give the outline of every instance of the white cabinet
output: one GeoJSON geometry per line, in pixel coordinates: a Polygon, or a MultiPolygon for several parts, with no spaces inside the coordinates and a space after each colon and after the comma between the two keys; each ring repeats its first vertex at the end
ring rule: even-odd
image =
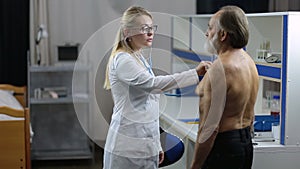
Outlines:
{"type": "Polygon", "coordinates": [[[89,113],[90,109],[89,98],[89,90],[88,86],[89,70],[87,67],[83,67],[74,71],[74,65],[66,65],[64,66],[29,66],[28,79],[29,97],[29,101],[31,116],[31,123],[34,134],[32,138],[31,154],[32,160],[57,159],[92,159],[94,155],[94,146],[85,132],[82,128],[74,107],[74,103],[79,104],[82,109],[85,110],[84,118],[79,119],[82,120],[89,120],[89,113]],[[77,91],[72,90],[73,82],[73,76],[81,76],[87,79],[80,82],[80,88],[77,87],[77,91]]]}
{"type": "MultiPolygon", "coordinates": [[[[297,119],[300,119],[300,113],[298,113],[297,98],[300,98],[300,90],[295,87],[300,85],[300,77],[295,73],[300,69],[296,66],[300,63],[299,52],[297,44],[300,44],[300,34],[298,30],[300,27],[299,21],[300,17],[300,13],[296,12],[282,12],[278,13],[247,14],[249,23],[250,35],[249,42],[245,49],[253,58],[256,62],[260,77],[260,88],[255,109],[257,116],[262,115],[270,115],[270,108],[266,106],[269,98],[268,93],[280,95],[280,144],[287,145],[298,145],[300,141],[300,134],[297,133],[297,119]],[[279,58],[275,63],[268,63],[265,58],[279,58]]],[[[172,42],[172,51],[177,59],[173,59],[173,72],[180,71],[189,65],[196,65],[198,61],[205,60],[209,60],[213,61],[215,57],[208,54],[203,48],[205,41],[205,34],[209,20],[212,15],[186,15],[178,17],[173,17],[172,22],[173,41],[172,42]]],[[[270,61],[275,61],[271,59],[270,61]]]]}
{"type": "MultiPolygon", "coordinates": [[[[280,98],[280,106],[278,136],[278,141],[260,142],[254,146],[255,150],[254,168],[271,168],[275,166],[278,168],[295,167],[299,164],[299,160],[291,163],[291,159],[300,158],[300,150],[299,146],[300,140],[300,135],[298,131],[298,126],[300,118],[298,98],[300,98],[300,77],[299,73],[300,69],[300,52],[299,48],[300,40],[300,12],[278,12],[270,13],[246,14],[248,18],[250,31],[250,38],[245,50],[254,58],[260,77],[260,86],[255,109],[256,118],[271,116],[270,99],[272,99],[272,95],[278,95],[280,98]],[[285,159],[279,162],[273,159],[274,154],[281,156],[285,159]],[[272,165],[265,165],[263,160],[268,160],[272,165]]],[[[190,67],[196,66],[200,60],[214,60],[216,56],[211,56],[204,51],[205,34],[209,20],[212,15],[183,15],[185,16],[173,17],[172,22],[172,34],[173,40],[171,44],[173,56],[172,63],[173,72],[181,71],[190,67]]],[[[182,107],[183,111],[190,108],[182,107]]],[[[192,142],[194,140],[188,139],[192,142]]],[[[190,135],[190,133],[185,134],[190,135]]]]}
{"type": "Polygon", "coordinates": [[[285,12],[287,13],[254,14],[249,15],[249,23],[251,24],[250,31],[251,29],[250,35],[256,35],[251,38],[246,50],[253,56],[257,56],[257,49],[260,49],[266,41],[270,43],[270,53],[279,56],[281,62],[277,63],[267,63],[263,60],[255,58],[257,66],[261,79],[260,92],[258,96],[257,104],[256,108],[257,112],[263,112],[262,108],[264,108],[266,95],[269,91],[274,91],[279,92],[281,109],[280,107],[280,144],[287,145],[299,145],[300,139],[300,135],[297,131],[298,119],[300,119],[300,115],[298,112],[297,99],[300,95],[300,90],[296,86],[300,86],[300,76],[295,74],[299,70],[299,66],[300,60],[299,56],[300,54],[299,48],[300,38],[299,30],[300,26],[299,21],[300,17],[300,13],[294,12],[285,12]]]}

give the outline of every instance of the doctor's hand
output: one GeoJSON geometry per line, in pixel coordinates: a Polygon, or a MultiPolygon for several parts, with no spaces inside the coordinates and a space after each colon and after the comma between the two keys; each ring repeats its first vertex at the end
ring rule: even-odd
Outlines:
{"type": "Polygon", "coordinates": [[[161,151],[159,153],[159,164],[161,164],[163,162],[164,158],[164,153],[165,152],[161,151]]]}
{"type": "Polygon", "coordinates": [[[201,61],[197,67],[196,68],[196,69],[198,76],[203,75],[204,75],[212,64],[212,62],[208,61],[201,61]]]}

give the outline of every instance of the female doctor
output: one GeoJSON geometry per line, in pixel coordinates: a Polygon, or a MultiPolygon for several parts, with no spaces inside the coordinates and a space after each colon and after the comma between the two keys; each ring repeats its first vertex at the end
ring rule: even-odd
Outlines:
{"type": "Polygon", "coordinates": [[[142,53],[142,47],[151,47],[154,33],[157,29],[157,25],[153,25],[152,17],[150,13],[141,7],[134,6],[127,9],[122,16],[121,26],[117,35],[116,42],[108,62],[106,72],[106,77],[104,85],[104,89],[111,89],[114,105],[112,117],[106,141],[104,152],[103,169],[156,169],[165,157],[160,144],[159,119],[159,97],[161,92],[196,84],[199,82],[198,76],[206,73],[205,67],[210,66],[211,62],[202,62],[194,69],[171,75],[159,76],[155,76],[151,68],[151,63],[146,60],[142,53]]]}

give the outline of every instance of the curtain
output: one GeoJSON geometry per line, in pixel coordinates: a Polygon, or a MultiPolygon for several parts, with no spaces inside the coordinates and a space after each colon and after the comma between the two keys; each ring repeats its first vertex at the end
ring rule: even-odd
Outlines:
{"type": "Polygon", "coordinates": [[[253,13],[268,12],[269,2],[269,0],[196,0],[197,12],[197,14],[212,14],[219,10],[222,6],[229,5],[236,5],[243,9],[246,13],[253,13]]]}
{"type": "Polygon", "coordinates": [[[6,83],[15,85],[19,86],[27,84],[27,57],[29,49],[29,0],[0,0],[0,63],[0,83],[6,83]]]}
{"type": "Polygon", "coordinates": [[[290,11],[295,11],[300,10],[300,1],[298,0],[269,0],[269,11],[273,12],[290,11]]]}

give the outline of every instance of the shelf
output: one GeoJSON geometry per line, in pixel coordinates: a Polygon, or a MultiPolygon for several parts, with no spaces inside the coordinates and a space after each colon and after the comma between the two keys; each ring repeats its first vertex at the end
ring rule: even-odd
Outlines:
{"type": "Polygon", "coordinates": [[[281,63],[273,63],[259,62],[255,61],[256,65],[261,65],[270,67],[281,68],[281,63]]]}
{"type": "Polygon", "coordinates": [[[41,98],[43,99],[30,98],[30,103],[33,104],[63,104],[80,103],[88,103],[89,101],[87,94],[85,97],[69,97],[53,98],[41,98]]]}
{"type": "Polygon", "coordinates": [[[258,76],[261,78],[265,80],[276,82],[281,83],[281,79],[274,78],[263,76],[258,76]]]}
{"type": "Polygon", "coordinates": [[[213,56],[209,56],[199,53],[197,53],[191,50],[186,50],[175,48],[173,50],[172,48],[172,53],[177,56],[186,60],[188,60],[194,62],[207,61],[211,61],[213,60],[213,56]]]}
{"type": "MultiPolygon", "coordinates": [[[[34,72],[38,72],[36,73],[42,72],[40,73],[45,72],[65,72],[74,71],[74,67],[75,67],[74,65],[66,65],[62,66],[31,66],[29,67],[29,71],[33,73],[34,72]]],[[[76,66],[76,70],[77,71],[88,71],[90,69],[89,66],[79,65],[81,66],[76,66]]]]}
{"type": "Polygon", "coordinates": [[[256,64],[257,69],[260,76],[263,77],[274,79],[277,79],[279,82],[281,79],[281,67],[278,67],[273,65],[269,66],[265,64],[256,64]]]}
{"type": "Polygon", "coordinates": [[[41,150],[37,151],[32,151],[31,155],[33,159],[38,160],[54,160],[58,159],[62,160],[73,159],[91,159],[93,158],[93,154],[92,150],[84,149],[80,150],[58,150],[46,151],[41,150]]]}

